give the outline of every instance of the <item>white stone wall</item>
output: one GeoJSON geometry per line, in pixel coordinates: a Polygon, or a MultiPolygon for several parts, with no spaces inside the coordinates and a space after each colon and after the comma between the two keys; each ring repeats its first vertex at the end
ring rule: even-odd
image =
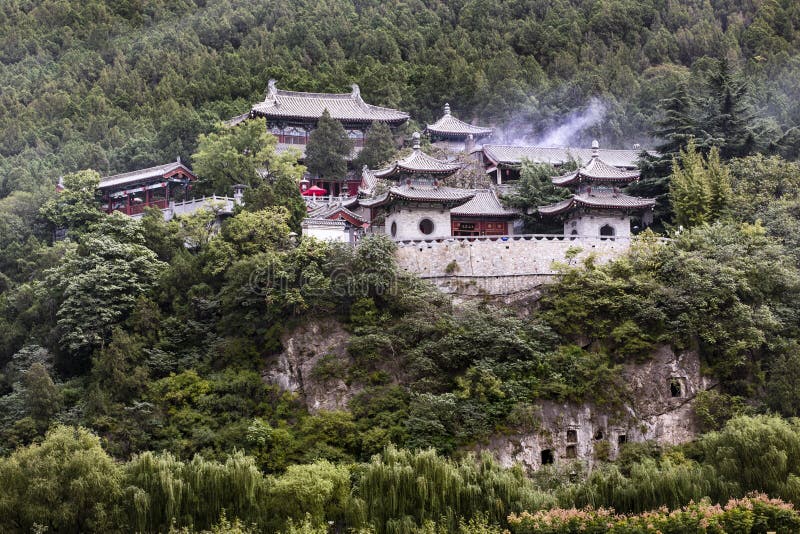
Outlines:
{"type": "Polygon", "coordinates": [[[600,236],[600,228],[606,225],[610,225],[614,230],[614,237],[619,237],[626,238],[631,236],[631,228],[630,217],[623,214],[616,216],[584,214],[580,216],[566,221],[564,225],[564,233],[569,236],[575,232],[582,236],[600,236]]]}
{"type": "Polygon", "coordinates": [[[458,238],[447,238],[436,241],[398,241],[397,259],[401,268],[425,278],[442,277],[449,275],[468,276],[509,276],[554,275],[554,262],[570,262],[574,264],[593,252],[599,263],[606,262],[626,252],[630,243],[630,239],[603,240],[596,238],[565,238],[561,236],[524,236],[486,237],[470,239],[458,238]],[[577,254],[571,260],[566,259],[568,252],[577,254]]]}
{"type": "Polygon", "coordinates": [[[394,210],[385,217],[385,232],[391,236],[391,230],[393,221],[397,226],[397,231],[396,235],[391,237],[397,240],[424,239],[447,237],[451,235],[450,211],[439,208],[432,209],[416,208],[413,209],[400,209],[394,210]],[[419,228],[420,222],[426,218],[431,220],[434,224],[434,228],[432,233],[427,235],[423,234],[419,228]]]}

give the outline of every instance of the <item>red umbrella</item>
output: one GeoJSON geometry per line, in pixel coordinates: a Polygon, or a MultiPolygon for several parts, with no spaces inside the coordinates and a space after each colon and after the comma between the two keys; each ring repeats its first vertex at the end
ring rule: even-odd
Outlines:
{"type": "Polygon", "coordinates": [[[320,187],[315,185],[302,192],[302,196],[323,196],[327,194],[326,190],[320,187]]]}

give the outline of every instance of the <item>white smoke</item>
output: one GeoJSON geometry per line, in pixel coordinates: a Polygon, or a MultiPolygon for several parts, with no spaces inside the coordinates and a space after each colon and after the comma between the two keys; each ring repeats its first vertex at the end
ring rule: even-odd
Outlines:
{"type": "Polygon", "coordinates": [[[573,112],[565,117],[559,125],[549,129],[534,140],[533,144],[537,146],[550,147],[568,147],[579,137],[583,130],[598,123],[605,117],[607,109],[604,103],[596,98],[591,99],[587,108],[582,110],[573,112]]]}

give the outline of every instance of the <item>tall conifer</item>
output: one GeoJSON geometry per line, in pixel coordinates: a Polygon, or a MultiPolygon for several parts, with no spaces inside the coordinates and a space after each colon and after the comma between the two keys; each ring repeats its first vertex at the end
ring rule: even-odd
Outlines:
{"type": "Polygon", "coordinates": [[[321,178],[332,180],[344,180],[347,170],[347,158],[353,150],[353,144],[343,126],[337,120],[333,119],[327,109],[325,109],[314,131],[310,134],[306,152],[305,162],[309,172],[321,178]]]}

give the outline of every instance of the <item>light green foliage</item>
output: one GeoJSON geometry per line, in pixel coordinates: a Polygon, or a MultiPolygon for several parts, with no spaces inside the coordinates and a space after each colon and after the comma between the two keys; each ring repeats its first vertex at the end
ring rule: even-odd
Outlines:
{"type": "Polygon", "coordinates": [[[117,214],[105,219],[118,221],[116,236],[108,229],[87,234],[83,237],[79,246],[68,249],[60,265],[47,271],[41,291],[55,301],[57,322],[60,333],[60,341],[67,352],[79,357],[86,357],[93,348],[100,345],[109,338],[114,325],[125,319],[132,309],[138,297],[153,288],[158,277],[166,265],[157,259],[156,255],[142,244],[143,238],[139,223],[117,214]]]}
{"type": "MultiPolygon", "coordinates": [[[[458,531],[460,518],[473,518],[477,510],[487,514],[483,519],[493,522],[503,522],[509,513],[526,509],[535,510],[554,504],[550,497],[536,490],[519,469],[503,470],[488,455],[480,458],[468,457],[459,462],[440,457],[430,450],[413,453],[389,447],[362,469],[358,485],[358,497],[365,501],[364,505],[377,533],[406,531],[421,526],[428,520],[439,521],[451,532],[458,531]]],[[[476,528],[481,520],[472,523],[467,532],[482,532],[476,528]]]]}
{"type": "Polygon", "coordinates": [[[66,228],[74,230],[85,230],[88,224],[96,221],[100,218],[99,205],[97,198],[97,189],[100,179],[99,173],[91,170],[87,170],[65,175],[62,179],[65,190],[48,200],[41,208],[41,215],[50,223],[53,228],[66,228]]]}
{"type": "Polygon", "coordinates": [[[53,429],[42,443],[17,450],[10,456],[0,460],[0,486],[4,487],[0,500],[0,522],[7,532],[29,532],[38,524],[53,531],[69,533],[98,532],[116,532],[120,524],[119,515],[123,484],[121,470],[102,449],[98,438],[84,429],[60,426],[53,429]]]}
{"type": "Polygon", "coordinates": [[[241,184],[257,187],[263,179],[259,173],[263,169],[267,169],[279,176],[298,178],[302,173],[302,168],[296,164],[297,153],[277,155],[275,151],[277,140],[267,132],[265,119],[253,119],[233,127],[218,126],[217,131],[199,136],[197,152],[192,156],[195,172],[202,180],[200,190],[209,193],[230,194],[232,185],[241,184]]]}
{"type": "Polygon", "coordinates": [[[326,108],[316,126],[309,136],[305,161],[310,174],[330,180],[344,180],[347,169],[346,159],[350,156],[353,145],[341,123],[332,119],[326,108]]]}
{"type": "Polygon", "coordinates": [[[224,224],[222,234],[225,240],[234,246],[237,254],[242,255],[251,255],[256,253],[277,250],[287,247],[290,229],[288,225],[289,213],[284,207],[266,209],[256,212],[242,211],[224,224]]]}
{"type": "Polygon", "coordinates": [[[276,479],[270,490],[270,498],[275,507],[274,511],[279,517],[297,519],[309,515],[314,524],[319,524],[326,520],[342,521],[348,509],[350,497],[350,473],[348,467],[341,465],[337,466],[323,460],[311,464],[290,466],[283,475],[276,479]]]}
{"type": "Polygon", "coordinates": [[[725,213],[731,201],[732,192],[729,169],[720,161],[719,151],[713,147],[706,161],[697,150],[694,141],[690,139],[685,150],[680,151],[680,160],[673,158],[673,170],[670,179],[670,198],[675,214],[675,223],[686,228],[706,223],[710,223],[719,218],[725,213]]]}
{"type": "Polygon", "coordinates": [[[135,457],[124,467],[124,478],[126,485],[127,508],[130,524],[140,531],[163,531],[170,527],[193,526],[200,529],[212,528],[212,532],[219,532],[212,527],[220,517],[227,514],[247,524],[262,520],[263,506],[268,483],[253,462],[252,458],[236,453],[222,462],[208,461],[198,455],[188,462],[180,461],[168,453],[156,454],[148,452],[135,457]]]}

